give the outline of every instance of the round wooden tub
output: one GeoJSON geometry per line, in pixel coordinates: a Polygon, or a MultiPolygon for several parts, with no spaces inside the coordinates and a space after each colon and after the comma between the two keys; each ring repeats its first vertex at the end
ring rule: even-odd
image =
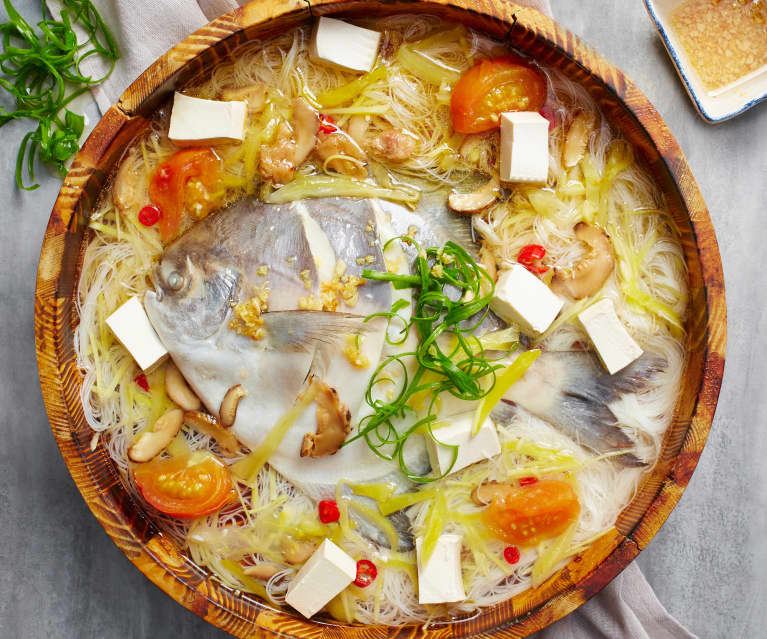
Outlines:
{"type": "Polygon", "coordinates": [[[215,625],[239,637],[281,635],[319,639],[340,637],[372,639],[419,634],[440,639],[490,633],[505,637],[523,637],[550,624],[578,607],[613,579],[647,545],[677,503],[697,463],[713,419],[724,367],[726,328],[724,283],[716,239],[703,198],[676,141],[652,105],[626,76],[574,36],[538,12],[498,0],[312,0],[310,7],[306,0],[259,0],[217,19],[169,51],[136,80],[102,119],[76,158],[54,206],[41,249],[35,304],[36,347],[42,391],[53,432],[74,480],[90,508],[115,543],[145,575],[177,601],[215,625]],[[179,551],[158,529],[124,489],[103,445],[90,449],[92,434],[84,418],[80,397],[81,380],[73,347],[73,329],[78,324],[75,302],[80,263],[88,237],[85,228],[90,209],[126,146],[146,126],[151,113],[176,89],[193,81],[244,42],[273,35],[322,15],[383,15],[397,12],[427,12],[481,30],[560,70],[586,87],[615,127],[630,140],[664,192],[680,232],[690,278],[691,308],[687,325],[690,354],[674,415],[660,458],[611,531],[539,587],[460,622],[402,628],[358,626],[306,620],[223,586],[179,551]]]}

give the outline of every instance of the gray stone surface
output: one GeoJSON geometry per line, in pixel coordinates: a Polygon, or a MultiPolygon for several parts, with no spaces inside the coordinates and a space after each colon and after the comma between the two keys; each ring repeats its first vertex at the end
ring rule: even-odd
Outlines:
{"type": "MultiPolygon", "coordinates": [[[[639,561],[663,604],[700,637],[767,637],[767,490],[767,421],[764,385],[767,374],[767,297],[763,278],[767,265],[764,248],[767,195],[767,104],[757,108],[731,122],[712,128],[697,117],[660,44],[639,0],[552,0],[555,16],[628,73],[658,108],[679,141],[702,188],[718,233],[726,273],[730,338],[726,378],[714,427],[698,468],[679,506],[639,561]]],[[[16,149],[25,125],[17,122],[1,129],[0,190],[3,208],[0,230],[0,404],[3,410],[0,478],[0,638],[69,638],[222,637],[226,636],[179,606],[144,578],[115,547],[86,508],[66,470],[49,430],[39,391],[33,343],[33,294],[40,240],[60,182],[42,173],[40,190],[20,195],[12,179],[16,149]]],[[[32,0],[16,0],[32,16],[40,5],[32,0]]]]}

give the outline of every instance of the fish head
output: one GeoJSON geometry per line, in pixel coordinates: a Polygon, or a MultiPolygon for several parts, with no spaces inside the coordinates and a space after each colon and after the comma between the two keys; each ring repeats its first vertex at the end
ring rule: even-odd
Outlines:
{"type": "Polygon", "coordinates": [[[219,262],[214,254],[187,250],[185,244],[181,243],[167,248],[153,272],[154,288],[145,294],[145,306],[151,322],[161,336],[173,334],[179,337],[206,339],[218,331],[231,311],[232,304],[236,301],[240,274],[230,266],[219,262]]]}

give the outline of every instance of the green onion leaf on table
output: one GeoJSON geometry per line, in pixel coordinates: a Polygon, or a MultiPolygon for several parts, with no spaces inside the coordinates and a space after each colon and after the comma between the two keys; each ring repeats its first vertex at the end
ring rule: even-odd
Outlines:
{"type": "Polygon", "coordinates": [[[18,187],[25,190],[35,190],[39,185],[35,183],[35,167],[37,159],[54,167],[62,177],[66,174],[67,162],[79,149],[79,141],[85,126],[84,117],[75,113],[67,108],[71,101],[110,75],[119,56],[115,39],[90,0],[63,0],[59,21],[47,14],[44,1],[42,5],[43,19],[37,23],[38,32],[20,15],[9,0],[2,0],[9,20],[0,25],[3,49],[0,55],[0,87],[15,99],[15,110],[10,111],[0,106],[0,127],[12,120],[27,118],[37,121],[37,127],[25,135],[19,148],[16,165],[16,182],[18,187]],[[81,69],[82,62],[93,56],[99,56],[108,62],[109,68],[103,76],[96,78],[84,75],[81,69]],[[24,168],[33,184],[24,185],[24,168]]]}

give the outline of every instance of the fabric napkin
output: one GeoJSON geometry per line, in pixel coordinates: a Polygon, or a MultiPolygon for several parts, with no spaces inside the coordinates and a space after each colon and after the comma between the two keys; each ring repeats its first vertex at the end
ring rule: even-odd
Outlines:
{"type": "MultiPolygon", "coordinates": [[[[121,55],[113,74],[103,83],[91,90],[102,113],[108,109],[131,82],[156,59],[185,37],[214,18],[239,6],[236,0],[94,0],[94,4],[113,32],[117,40],[121,55]]],[[[576,611],[550,627],[534,635],[535,639],[589,639],[602,637],[608,639],[697,639],[669,614],[658,600],[636,563],[632,563],[600,593],[576,611]]],[[[528,5],[551,16],[549,0],[516,0],[519,4],[528,5]]],[[[83,65],[85,72],[97,76],[104,73],[102,62],[90,57],[83,65]]],[[[57,16],[60,6],[57,0],[46,0],[49,7],[57,16]]]]}

